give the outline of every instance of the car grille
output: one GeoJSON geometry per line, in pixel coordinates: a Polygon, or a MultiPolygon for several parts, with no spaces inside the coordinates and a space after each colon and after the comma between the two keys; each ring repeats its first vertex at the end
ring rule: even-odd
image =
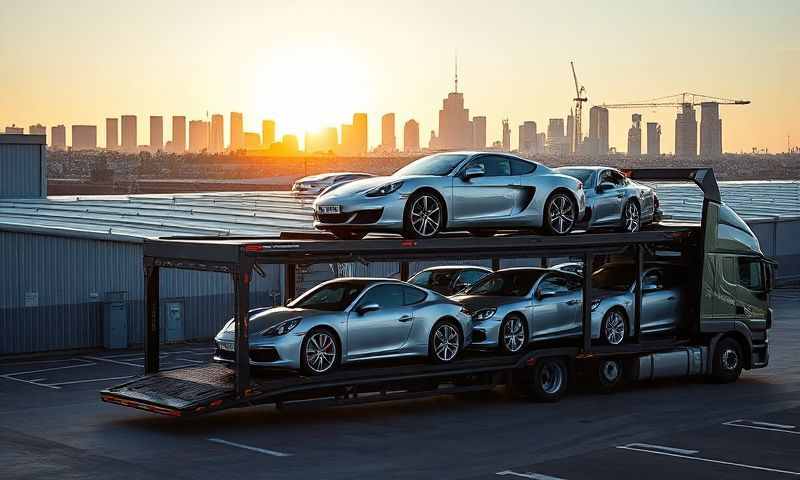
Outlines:
{"type": "Polygon", "coordinates": [[[381,217],[384,209],[378,209],[376,210],[367,210],[358,212],[355,217],[351,223],[354,224],[369,224],[376,223],[381,217]]]}
{"type": "Polygon", "coordinates": [[[330,214],[326,214],[314,213],[317,220],[323,223],[330,224],[339,224],[347,222],[352,215],[351,213],[330,214]]]}
{"type": "Polygon", "coordinates": [[[473,330],[472,335],[472,341],[475,342],[484,342],[486,339],[486,335],[484,331],[477,330],[473,330]]]}
{"type": "Polygon", "coordinates": [[[348,220],[352,219],[349,224],[359,225],[372,224],[378,222],[382,215],[384,209],[375,209],[373,210],[365,210],[354,213],[327,214],[315,213],[314,215],[317,220],[323,223],[330,224],[341,224],[348,223],[348,220]]]}
{"type": "MultiPolygon", "coordinates": [[[[250,349],[250,358],[252,362],[266,363],[279,361],[281,359],[276,349],[272,347],[266,348],[250,349]]],[[[218,358],[229,361],[235,361],[235,354],[234,352],[216,349],[214,355],[218,358]]]]}

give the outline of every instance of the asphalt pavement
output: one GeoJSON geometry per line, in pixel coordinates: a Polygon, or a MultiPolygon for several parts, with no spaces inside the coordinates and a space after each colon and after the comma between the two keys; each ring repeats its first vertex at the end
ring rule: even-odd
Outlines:
{"type": "MultiPolygon", "coordinates": [[[[633,385],[611,394],[575,392],[556,404],[538,404],[509,399],[500,392],[468,399],[447,396],[359,406],[281,411],[269,406],[258,406],[192,418],[178,419],[100,402],[98,391],[142,373],[143,354],[136,351],[90,353],[0,360],[0,478],[212,478],[309,478],[332,479],[373,478],[506,479],[610,479],[615,478],[682,479],[725,477],[729,479],[800,478],[800,355],[800,289],[782,289],[774,294],[775,320],[770,335],[771,362],[768,368],[744,373],[736,384],[718,385],[691,378],[633,385]]],[[[199,343],[168,347],[162,353],[162,368],[204,364],[209,359],[210,345],[199,343]]]]}

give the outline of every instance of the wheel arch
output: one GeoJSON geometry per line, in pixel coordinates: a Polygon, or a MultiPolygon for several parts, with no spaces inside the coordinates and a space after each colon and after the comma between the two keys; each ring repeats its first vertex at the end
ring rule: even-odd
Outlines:
{"type": "Polygon", "coordinates": [[[403,210],[404,219],[407,214],[410,207],[410,199],[414,196],[420,193],[429,193],[436,196],[442,202],[443,212],[443,224],[440,231],[444,231],[447,227],[449,222],[449,206],[444,194],[435,187],[429,185],[426,185],[415,188],[409,195],[403,210]]]}
{"type": "Polygon", "coordinates": [[[462,343],[461,348],[463,349],[466,342],[465,332],[459,321],[453,316],[449,314],[445,314],[437,319],[433,324],[431,331],[441,322],[448,321],[454,324],[459,332],[462,339],[462,343]]]}
{"type": "MultiPolygon", "coordinates": [[[[343,363],[345,358],[346,358],[343,346],[343,341],[341,336],[337,329],[329,325],[325,324],[318,324],[308,329],[304,336],[303,341],[313,332],[319,330],[324,330],[332,334],[338,348],[337,354],[339,363],[343,363]]],[[[302,350],[301,353],[302,356],[302,350]]]]}

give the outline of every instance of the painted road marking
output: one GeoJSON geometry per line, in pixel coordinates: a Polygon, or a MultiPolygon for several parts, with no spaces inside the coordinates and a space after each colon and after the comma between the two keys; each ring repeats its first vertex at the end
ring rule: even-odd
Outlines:
{"type": "MultiPolygon", "coordinates": [[[[73,359],[84,363],[77,365],[71,365],[59,367],[55,367],[33,370],[29,370],[9,373],[0,375],[0,378],[26,383],[42,387],[54,389],[60,389],[59,386],[40,383],[38,381],[19,378],[16,376],[38,373],[86,367],[89,366],[96,365],[96,363],[81,359],[73,359]]],[[[36,379],[40,381],[44,379],[36,379]]]]}
{"type": "Polygon", "coordinates": [[[521,473],[507,470],[495,473],[497,475],[503,476],[508,475],[535,480],[565,480],[565,479],[537,473],[533,473],[529,472],[525,473],[521,473]]]}
{"type": "Polygon", "coordinates": [[[659,445],[650,444],[642,443],[633,443],[626,446],[647,449],[651,449],[673,453],[681,454],[686,455],[692,455],[700,452],[696,450],[690,450],[678,448],[659,445]]]}
{"type": "Polygon", "coordinates": [[[132,378],[134,377],[129,375],[129,376],[108,377],[104,378],[98,378],[81,380],[69,381],[54,383],[45,385],[49,386],[58,386],[75,384],[84,383],[96,382],[110,380],[116,380],[132,378]]]}
{"type": "Polygon", "coordinates": [[[251,451],[274,456],[279,457],[285,457],[292,456],[292,453],[287,453],[275,451],[232,442],[217,438],[208,438],[207,440],[214,443],[222,444],[251,451]]]}
{"type": "Polygon", "coordinates": [[[82,358],[98,361],[117,364],[139,368],[144,368],[144,365],[136,364],[123,361],[110,359],[101,357],[89,356],[85,356],[82,358]]]}
{"type": "Polygon", "coordinates": [[[675,453],[671,453],[667,451],[638,447],[645,444],[639,444],[634,443],[626,445],[618,446],[615,448],[633,451],[660,455],[710,463],[725,465],[742,468],[796,476],[800,476],[800,472],[779,469],[761,466],[745,464],[720,460],[675,453]]]}
{"type": "Polygon", "coordinates": [[[794,430],[796,427],[792,425],[786,425],[763,422],[752,421],[740,419],[723,423],[723,425],[734,427],[738,427],[762,430],[779,432],[789,434],[800,435],[800,431],[794,430]]]}

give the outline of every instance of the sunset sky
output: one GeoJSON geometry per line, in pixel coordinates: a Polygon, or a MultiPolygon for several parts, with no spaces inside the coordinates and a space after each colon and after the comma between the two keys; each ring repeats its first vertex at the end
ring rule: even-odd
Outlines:
{"type": "MultiPolygon", "coordinates": [[[[204,118],[206,111],[224,113],[228,140],[228,111],[243,111],[246,130],[258,131],[261,118],[275,118],[280,135],[349,122],[354,111],[370,114],[370,146],[379,144],[379,115],[396,112],[398,141],[402,144],[402,124],[411,117],[421,123],[421,142],[426,146],[430,130],[435,129],[441,101],[452,88],[454,51],[459,57],[459,85],[471,114],[488,116],[488,143],[500,138],[501,118],[510,118],[513,146],[517,145],[516,126],[526,120],[536,120],[540,132],[546,130],[547,118],[567,116],[575,93],[568,62],[575,60],[580,82],[586,87],[590,105],[647,99],[685,91],[752,100],[752,105],[721,107],[724,151],[737,152],[757,147],[785,152],[788,133],[794,146],[800,144],[800,1],[614,1],[610,2],[468,1],[238,1],[60,1],[4,1],[0,13],[0,125],[97,124],[99,146],[105,146],[105,116],[139,115],[139,144],[148,143],[148,115],[185,115],[190,119],[204,118]]],[[[673,151],[675,109],[640,110],[645,120],[663,124],[662,152],[673,151]]],[[[625,151],[631,110],[611,111],[611,144],[625,151]]],[[[170,120],[165,120],[165,138],[170,139],[170,120]]]]}

